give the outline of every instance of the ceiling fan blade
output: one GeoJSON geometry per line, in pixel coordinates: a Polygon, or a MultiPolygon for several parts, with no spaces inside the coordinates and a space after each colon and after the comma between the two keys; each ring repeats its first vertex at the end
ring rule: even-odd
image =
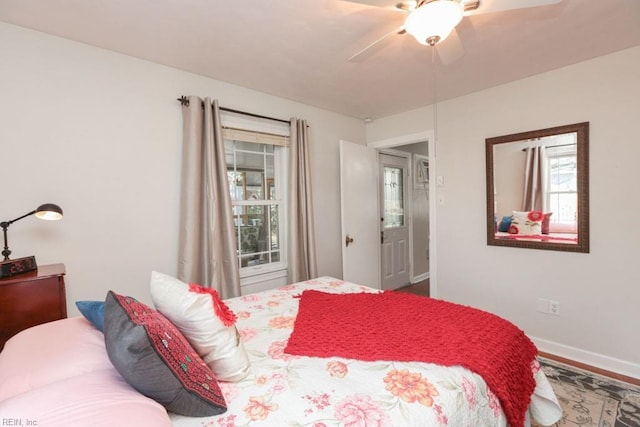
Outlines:
{"type": "Polygon", "coordinates": [[[496,12],[524,8],[553,5],[561,2],[563,0],[481,0],[478,9],[466,11],[464,15],[473,15],[496,12]]]}
{"type": "Polygon", "coordinates": [[[418,1],[414,0],[341,0],[347,2],[367,5],[396,11],[400,12],[404,12],[414,10],[417,6],[418,1]]]}
{"type": "Polygon", "coordinates": [[[404,33],[404,26],[401,26],[384,35],[354,54],[349,58],[349,62],[361,62],[368,58],[383,48],[389,43],[393,40],[393,36],[404,33]]]}
{"type": "Polygon", "coordinates": [[[347,1],[353,3],[365,4],[367,5],[379,7],[386,7],[390,5],[394,5],[393,0],[344,0],[342,1],[347,1]]]}
{"type": "Polygon", "coordinates": [[[462,42],[455,28],[454,28],[447,38],[443,41],[435,45],[436,51],[442,64],[448,65],[454,62],[463,56],[465,52],[462,42]]]}

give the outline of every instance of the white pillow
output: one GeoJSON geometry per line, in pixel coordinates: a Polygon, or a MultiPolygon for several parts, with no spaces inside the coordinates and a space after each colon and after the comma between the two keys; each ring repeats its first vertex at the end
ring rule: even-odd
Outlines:
{"type": "Polygon", "coordinates": [[[223,301],[219,299],[217,292],[195,285],[189,285],[173,277],[154,271],[151,276],[150,289],[153,302],[157,310],[170,320],[182,333],[214,373],[217,379],[223,381],[239,381],[243,379],[249,374],[250,366],[248,356],[235,325],[235,316],[223,301]],[[218,307],[216,311],[214,304],[218,307]]]}
{"type": "Polygon", "coordinates": [[[540,235],[542,231],[542,223],[544,216],[542,212],[538,211],[513,211],[512,219],[509,231],[510,234],[528,235],[540,235]]]}

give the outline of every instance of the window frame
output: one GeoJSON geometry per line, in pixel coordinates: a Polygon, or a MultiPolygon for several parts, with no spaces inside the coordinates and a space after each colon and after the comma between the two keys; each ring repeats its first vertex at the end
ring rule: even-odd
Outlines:
{"type": "MultiPolygon", "coordinates": [[[[268,181],[272,178],[266,176],[266,162],[263,161],[263,169],[258,170],[263,173],[263,199],[254,200],[232,200],[232,211],[234,219],[239,215],[233,213],[235,206],[262,206],[269,211],[271,206],[276,206],[278,210],[278,225],[279,233],[278,250],[280,257],[279,261],[242,267],[242,257],[248,254],[242,254],[240,246],[240,227],[234,224],[234,233],[236,237],[236,257],[241,279],[254,278],[261,275],[272,276],[280,272],[286,272],[288,268],[288,232],[287,228],[288,218],[288,196],[287,192],[288,186],[288,175],[287,171],[289,148],[283,144],[272,144],[269,139],[265,139],[258,138],[254,141],[233,139],[234,132],[226,132],[223,128],[223,138],[225,145],[225,156],[233,155],[233,165],[227,163],[227,167],[232,166],[234,172],[245,171],[245,169],[238,169],[237,158],[236,156],[238,152],[264,155],[262,156],[273,155],[273,179],[276,184],[275,199],[267,199],[268,187],[268,181]],[[273,147],[273,154],[245,149],[236,150],[236,141],[246,144],[269,145],[273,147]],[[229,152],[226,146],[228,141],[233,143],[233,150],[229,152]]],[[[258,137],[266,134],[254,129],[241,129],[244,136],[254,134],[258,137]]],[[[261,251],[269,256],[272,251],[270,247],[265,251],[261,251]]],[[[270,236],[271,228],[270,223],[266,234],[270,236]]],[[[272,240],[269,236],[269,245],[272,240]]],[[[282,140],[283,136],[277,136],[282,140]]]]}
{"type": "Polygon", "coordinates": [[[547,181],[547,187],[545,190],[546,205],[547,209],[551,209],[551,201],[553,196],[558,195],[570,194],[575,196],[576,200],[576,212],[573,219],[567,220],[561,220],[559,215],[555,217],[552,215],[550,219],[552,223],[565,223],[577,224],[578,198],[578,181],[577,154],[574,150],[573,152],[560,152],[556,154],[549,154],[548,151],[546,155],[547,181]],[[562,158],[573,158],[576,164],[575,173],[575,181],[574,190],[551,191],[551,185],[552,170],[551,165],[552,161],[561,159],[562,158]]]}

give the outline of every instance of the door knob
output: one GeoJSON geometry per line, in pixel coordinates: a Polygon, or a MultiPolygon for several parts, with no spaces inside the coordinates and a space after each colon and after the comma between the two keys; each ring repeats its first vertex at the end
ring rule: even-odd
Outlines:
{"type": "Polygon", "coordinates": [[[347,248],[351,242],[352,244],[354,241],[354,239],[348,235],[347,235],[345,239],[345,244],[347,248]]]}

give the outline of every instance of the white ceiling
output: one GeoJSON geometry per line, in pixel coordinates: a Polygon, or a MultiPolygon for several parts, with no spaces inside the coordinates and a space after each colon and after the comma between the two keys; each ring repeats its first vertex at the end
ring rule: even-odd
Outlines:
{"type": "Polygon", "coordinates": [[[361,62],[349,62],[348,58],[371,42],[402,24],[404,15],[392,10],[336,0],[0,0],[0,21],[6,22],[122,53],[358,118],[387,116],[432,103],[435,80],[438,100],[447,99],[564,66],[640,44],[640,0],[564,0],[555,5],[465,17],[456,29],[467,53],[449,65],[432,65],[432,48],[418,44],[410,35],[395,35],[380,49],[361,62]]]}

